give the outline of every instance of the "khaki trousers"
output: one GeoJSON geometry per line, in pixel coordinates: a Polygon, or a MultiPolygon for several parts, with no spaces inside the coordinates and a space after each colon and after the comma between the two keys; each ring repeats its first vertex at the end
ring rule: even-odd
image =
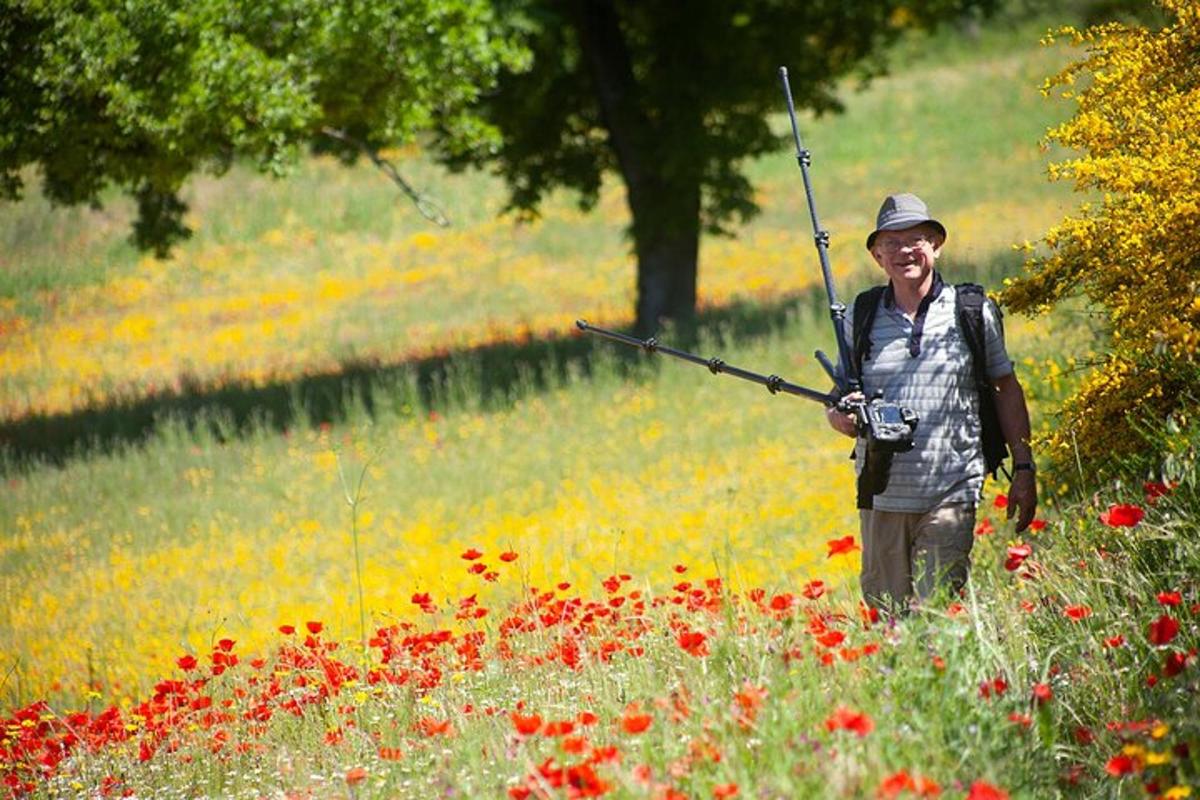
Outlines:
{"type": "Polygon", "coordinates": [[[951,503],[924,513],[910,513],[869,510],[860,511],[862,550],[861,587],[865,601],[873,607],[903,613],[913,596],[923,600],[942,588],[954,595],[966,584],[970,563],[969,556],[974,540],[975,508],[974,503],[951,503]]]}

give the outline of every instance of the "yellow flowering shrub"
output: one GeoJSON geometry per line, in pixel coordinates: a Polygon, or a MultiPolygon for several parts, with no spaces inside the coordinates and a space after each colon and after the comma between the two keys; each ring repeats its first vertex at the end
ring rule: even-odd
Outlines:
{"type": "Polygon", "coordinates": [[[1063,406],[1059,423],[1042,444],[1059,463],[1080,461],[1095,470],[1145,446],[1135,429],[1143,422],[1186,413],[1200,401],[1200,177],[1200,9],[1193,0],[1159,0],[1168,22],[1160,31],[1111,23],[1079,31],[1067,27],[1059,31],[1087,54],[1045,82],[1044,93],[1058,92],[1078,105],[1075,116],[1048,132],[1048,139],[1073,150],[1074,155],[1051,165],[1051,179],[1073,181],[1077,191],[1090,194],[1092,199],[1045,234],[1046,253],[1029,258],[1023,277],[1008,281],[1000,300],[1012,311],[1043,312],[1069,296],[1083,294],[1105,317],[1109,336],[1105,355],[1063,406]]]}

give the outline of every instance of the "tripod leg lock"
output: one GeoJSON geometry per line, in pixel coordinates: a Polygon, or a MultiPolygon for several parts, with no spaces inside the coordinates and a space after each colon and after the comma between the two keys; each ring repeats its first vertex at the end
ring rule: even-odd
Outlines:
{"type": "Polygon", "coordinates": [[[712,374],[721,374],[724,370],[725,362],[721,359],[717,357],[712,357],[707,363],[707,367],[712,374]]]}

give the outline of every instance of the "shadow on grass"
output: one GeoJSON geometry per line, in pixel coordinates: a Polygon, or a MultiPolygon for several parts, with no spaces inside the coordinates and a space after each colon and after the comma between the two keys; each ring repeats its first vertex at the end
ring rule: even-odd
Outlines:
{"type": "MultiPolygon", "coordinates": [[[[46,464],[61,465],[73,458],[116,452],[145,442],[166,424],[182,423],[188,430],[207,429],[221,441],[264,429],[281,431],[299,426],[338,422],[363,412],[372,417],[382,413],[407,415],[454,407],[498,408],[525,394],[562,385],[574,377],[591,375],[599,358],[628,374],[647,368],[648,360],[640,351],[576,332],[573,328],[556,337],[498,343],[419,360],[394,363],[347,362],[335,371],[259,386],[242,383],[186,386],[183,390],[61,414],[32,416],[0,423],[0,472],[8,473],[46,464]]],[[[733,304],[700,312],[694,325],[664,334],[664,343],[688,349],[700,341],[726,346],[768,335],[785,327],[798,310],[827,315],[823,288],[767,302],[733,304]]]]}
{"type": "MultiPolygon", "coordinates": [[[[110,403],[65,414],[37,415],[0,423],[0,475],[47,464],[63,465],[70,459],[114,452],[142,444],[165,426],[179,423],[191,431],[206,429],[219,440],[237,438],[258,430],[277,430],[339,422],[361,413],[406,416],[457,407],[492,409],[505,406],[524,395],[561,386],[575,377],[587,378],[601,361],[626,375],[653,368],[656,361],[638,350],[578,333],[573,326],[558,337],[502,342],[424,359],[391,363],[355,361],[345,363],[337,370],[259,386],[246,383],[192,384],[179,392],[110,403]]],[[[693,324],[662,334],[663,343],[686,350],[702,347],[723,349],[781,331],[800,315],[820,326],[819,340],[828,354],[836,354],[824,288],[818,285],[803,292],[763,301],[744,301],[700,311],[693,324]]],[[[1019,273],[1020,257],[1007,250],[975,263],[947,263],[946,278],[952,282],[975,281],[997,288],[1003,276],[1019,273]]],[[[874,273],[854,279],[855,292],[879,278],[874,273]]],[[[841,297],[849,304],[854,294],[841,297]]]]}

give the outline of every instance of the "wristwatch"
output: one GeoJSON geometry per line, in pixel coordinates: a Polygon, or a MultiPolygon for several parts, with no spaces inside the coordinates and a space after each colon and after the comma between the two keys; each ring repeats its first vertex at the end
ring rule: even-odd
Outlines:
{"type": "Polygon", "coordinates": [[[1033,461],[1026,461],[1022,462],[1014,462],[1013,467],[1013,472],[1025,470],[1036,473],[1036,467],[1033,461]]]}

